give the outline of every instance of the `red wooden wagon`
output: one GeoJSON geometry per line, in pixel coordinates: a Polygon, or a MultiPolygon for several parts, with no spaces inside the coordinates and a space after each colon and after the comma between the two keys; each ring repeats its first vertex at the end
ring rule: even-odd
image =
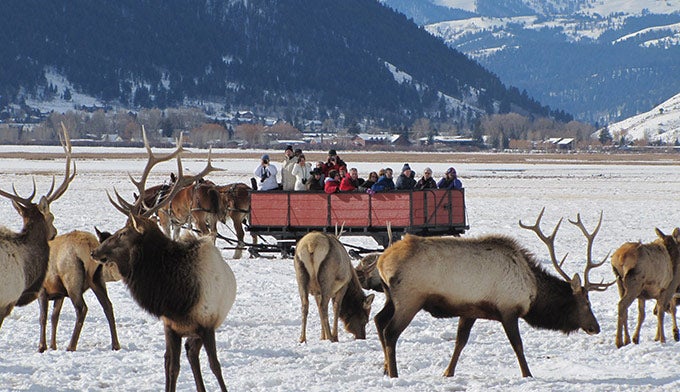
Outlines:
{"type": "Polygon", "coordinates": [[[424,236],[445,235],[459,235],[469,228],[466,217],[464,190],[440,190],[392,191],[372,194],[364,193],[339,193],[331,194],[301,191],[295,192],[279,191],[251,192],[249,230],[252,234],[273,236],[279,241],[280,249],[285,252],[287,242],[290,246],[307,233],[311,231],[335,232],[336,228],[343,227],[343,236],[370,236],[379,244],[386,248],[390,241],[387,228],[390,224],[394,241],[406,233],[424,236]]]}

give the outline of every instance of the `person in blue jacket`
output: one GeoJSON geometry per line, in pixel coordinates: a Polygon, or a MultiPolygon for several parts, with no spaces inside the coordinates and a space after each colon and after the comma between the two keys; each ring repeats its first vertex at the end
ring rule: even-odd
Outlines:
{"type": "Polygon", "coordinates": [[[393,171],[390,167],[385,169],[385,174],[378,179],[378,181],[370,188],[374,192],[378,192],[391,190],[395,190],[395,184],[392,177],[393,175],[393,171]]]}
{"type": "Polygon", "coordinates": [[[444,177],[436,184],[439,189],[458,189],[456,190],[462,189],[462,182],[457,177],[456,171],[453,167],[449,167],[446,172],[444,177]]]}

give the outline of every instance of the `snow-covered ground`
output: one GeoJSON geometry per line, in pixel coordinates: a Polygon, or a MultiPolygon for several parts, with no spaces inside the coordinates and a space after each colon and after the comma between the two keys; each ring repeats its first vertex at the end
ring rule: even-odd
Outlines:
{"type": "MultiPolygon", "coordinates": [[[[300,304],[291,259],[232,259],[232,250],[224,250],[222,254],[237,276],[238,290],[235,306],[217,333],[218,356],[230,391],[375,391],[532,390],[547,391],[680,390],[680,344],[672,341],[664,345],[653,341],[654,325],[649,304],[640,344],[617,349],[614,345],[618,294],[616,288],[591,295],[592,306],[603,331],[594,337],[579,332],[566,336],[556,332],[533,329],[521,320],[520,329],[533,378],[522,379],[515,356],[498,322],[478,320],[453,379],[441,376],[450,359],[456,335],[456,319],[435,319],[422,311],[401,336],[397,349],[400,378],[392,380],[382,375],[382,353],[373,322],[368,323],[367,340],[355,341],[343,329],[339,343],[319,342],[320,326],[314,305],[310,309],[307,344],[299,344],[300,304]]],[[[680,178],[678,167],[661,165],[517,164],[471,164],[439,161],[428,164],[411,164],[417,172],[430,165],[438,178],[448,165],[454,164],[465,185],[471,237],[487,233],[505,233],[517,238],[551,269],[546,249],[533,233],[518,228],[518,220],[533,223],[542,206],[546,207],[543,230],[550,231],[560,217],[575,219],[577,212],[591,231],[603,210],[603,225],[593,247],[594,258],[600,260],[625,241],[654,240],[654,226],[668,232],[680,224],[680,211],[677,207],[680,178]]],[[[71,304],[66,302],[59,322],[58,350],[38,354],[38,303],[15,309],[0,328],[0,390],[59,391],[162,391],[164,342],[162,322],[140,310],[121,282],[109,283],[122,350],[113,352],[105,316],[91,291],[86,294],[89,310],[76,353],[65,351],[75,321],[71,304]]],[[[133,192],[125,173],[140,174],[143,161],[94,159],[77,161],[79,174],[64,196],[52,205],[57,227],[62,234],[74,229],[93,231],[93,227],[114,231],[123,225],[125,218],[107,202],[105,192],[116,187],[123,195],[133,192]]],[[[21,194],[29,193],[33,176],[41,193],[47,190],[51,174],[63,175],[63,160],[4,160],[0,162],[0,189],[9,190],[14,183],[21,194]]],[[[585,241],[577,228],[565,221],[556,239],[558,257],[569,251],[565,269],[571,274],[582,271],[585,260],[585,241]]],[[[210,176],[216,183],[246,182],[258,161],[219,159],[213,165],[228,169],[210,176]]],[[[0,201],[0,223],[16,230],[21,219],[3,197],[0,201]]],[[[195,389],[193,377],[184,355],[177,389],[186,391],[195,389]]],[[[203,374],[208,390],[219,389],[202,353],[203,374]]],[[[593,271],[591,280],[613,279],[609,265],[593,271]]],[[[163,181],[174,166],[162,166],[150,183],[163,181]]],[[[186,158],[184,167],[199,171],[205,163],[186,158]]],[[[378,293],[371,312],[373,317],[383,306],[383,294],[378,293]]],[[[363,173],[377,169],[376,164],[352,162],[363,173]]],[[[348,242],[374,247],[372,240],[353,236],[348,242]]],[[[386,167],[400,168],[403,162],[385,162],[386,167]]],[[[220,226],[220,232],[232,237],[228,227],[220,226]]],[[[666,335],[670,338],[670,323],[666,317],[666,335]]],[[[636,312],[631,308],[631,325],[636,312]]]]}

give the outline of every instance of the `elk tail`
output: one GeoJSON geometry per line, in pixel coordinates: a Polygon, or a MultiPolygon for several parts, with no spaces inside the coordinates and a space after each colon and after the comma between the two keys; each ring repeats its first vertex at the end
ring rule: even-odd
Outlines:
{"type": "Polygon", "coordinates": [[[321,294],[321,289],[318,277],[321,266],[326,257],[330,251],[330,241],[324,235],[314,236],[313,240],[303,244],[306,248],[307,257],[304,257],[302,261],[310,276],[309,285],[309,292],[313,295],[321,294]]]}

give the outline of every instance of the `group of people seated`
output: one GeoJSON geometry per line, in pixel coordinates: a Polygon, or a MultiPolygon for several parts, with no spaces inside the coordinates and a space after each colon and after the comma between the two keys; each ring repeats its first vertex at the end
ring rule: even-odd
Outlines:
{"type": "Polygon", "coordinates": [[[329,193],[344,192],[366,192],[372,194],[378,192],[393,190],[455,189],[462,189],[462,183],[453,167],[449,167],[442,178],[437,183],[432,176],[434,172],[428,167],[424,168],[422,177],[416,181],[416,174],[407,163],[403,165],[400,175],[394,181],[392,168],[380,169],[380,172],[371,171],[366,179],[361,178],[356,168],[347,169],[347,164],[339,157],[334,149],[329,150],[326,162],[320,161],[316,163],[314,167],[307,161],[301,149],[294,149],[289,144],[284,151],[285,157],[282,163],[281,178],[281,186],[277,180],[277,167],[270,163],[270,157],[266,154],[261,157],[261,164],[254,170],[253,188],[264,191],[278,189],[293,191],[313,190],[329,193]]]}

